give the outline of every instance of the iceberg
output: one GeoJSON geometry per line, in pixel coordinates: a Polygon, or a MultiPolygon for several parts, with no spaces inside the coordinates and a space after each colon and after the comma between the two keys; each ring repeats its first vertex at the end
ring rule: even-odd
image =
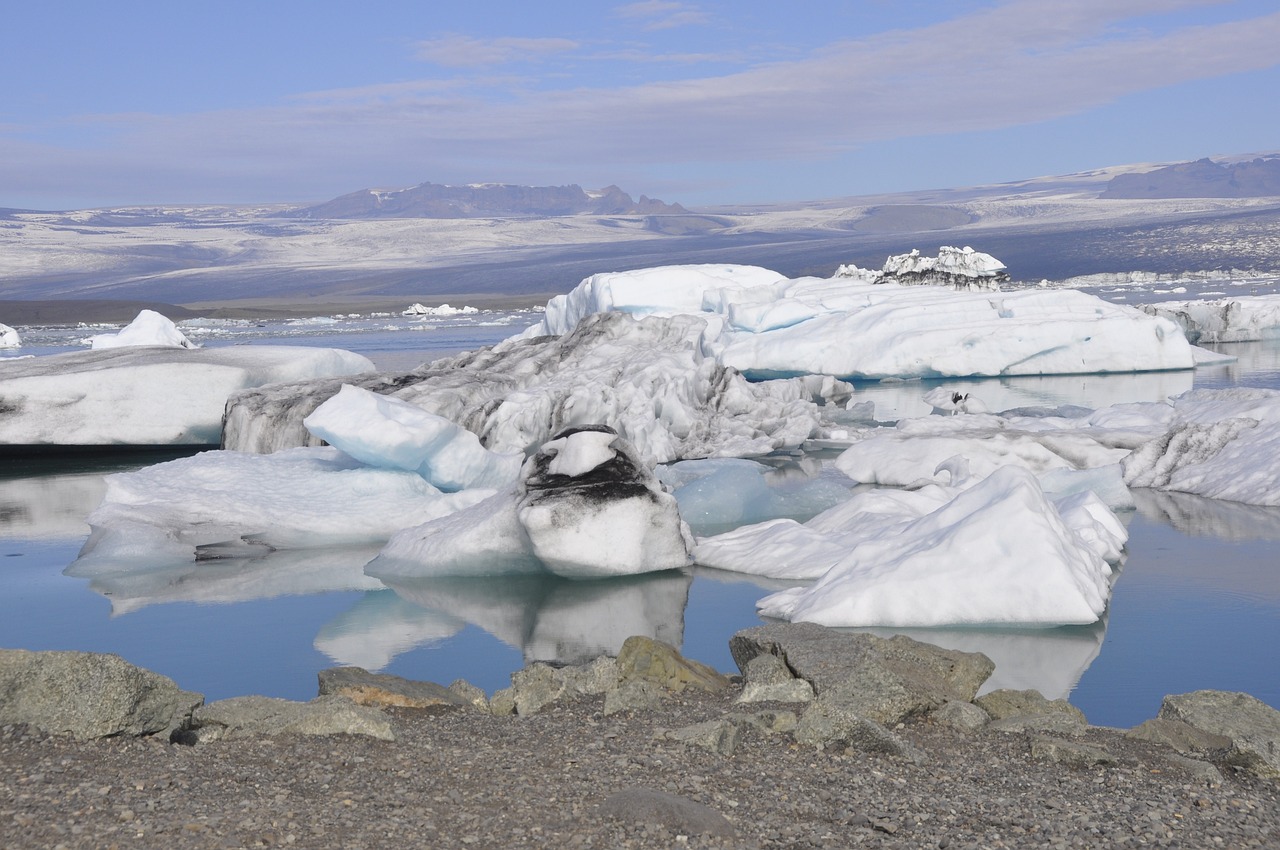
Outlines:
{"type": "Polygon", "coordinates": [[[150,310],[142,310],[135,319],[118,333],[95,335],[83,341],[95,350],[135,346],[156,346],[192,349],[200,347],[182,334],[171,320],[157,312],[150,310]]]}
{"type": "MultiPolygon", "coordinates": [[[[833,626],[934,627],[964,625],[1044,626],[1092,624],[1106,611],[1112,571],[1095,541],[1084,540],[1073,528],[1090,524],[1099,533],[1124,530],[1122,524],[1097,522],[1100,505],[1088,503],[1070,505],[1067,512],[1084,511],[1088,518],[1076,516],[1067,521],[1044,495],[1030,471],[1007,465],[917,519],[890,524],[856,544],[811,586],[780,591],[758,602],[761,615],[833,626]]],[[[1112,539],[1107,548],[1120,548],[1112,539]]]]}
{"type": "Polygon", "coordinates": [[[320,442],[306,431],[302,421],[346,383],[401,400],[466,428],[491,452],[525,452],[544,443],[565,428],[598,423],[612,428],[634,445],[647,466],[684,458],[764,455],[776,449],[797,447],[820,431],[823,394],[847,398],[853,388],[829,378],[752,383],[704,355],[698,347],[705,322],[693,316],[636,318],[622,313],[595,314],[564,336],[506,340],[497,346],[436,361],[402,375],[377,375],[357,380],[330,380],[255,389],[235,395],[227,404],[225,448],[263,452],[320,442]]]}
{"type": "Polygon", "coordinates": [[[18,332],[13,328],[0,322],[0,349],[15,349],[21,347],[21,341],[18,332]]]}
{"type": "Polygon", "coordinates": [[[1121,462],[1125,481],[1129,486],[1169,490],[1263,506],[1280,506],[1280,424],[1280,390],[1239,388],[1235,389],[1191,391],[1173,400],[1172,419],[1168,430],[1137,448],[1121,462]]]}
{"type": "Polygon", "coordinates": [[[301,448],[267,456],[215,450],[109,477],[103,502],[87,519],[92,530],[76,562],[66,569],[69,576],[94,576],[242,556],[263,556],[274,551],[383,543],[397,531],[475,504],[493,494],[493,490],[473,489],[447,495],[413,472],[368,467],[333,448],[301,448]]]}
{"type": "Polygon", "coordinates": [[[693,538],[680,517],[676,499],[664,489],[626,441],[604,426],[568,429],[546,443],[525,463],[519,485],[449,516],[444,516],[396,533],[365,571],[383,580],[440,576],[473,576],[549,572],[568,578],[585,579],[654,572],[690,565],[693,538]]]}
{"type": "Polygon", "coordinates": [[[422,316],[445,317],[476,314],[480,312],[478,308],[470,306],[464,306],[460,308],[456,308],[446,303],[442,304],[437,307],[428,307],[420,303],[415,303],[401,313],[405,316],[422,316]]]}
{"type": "Polygon", "coordinates": [[[1209,300],[1175,301],[1141,305],[1140,309],[1151,315],[1168,319],[1179,325],[1189,340],[1195,343],[1225,343],[1280,338],[1280,295],[1258,295],[1209,300]]]}
{"type": "Polygon", "coordinates": [[[265,345],[191,349],[172,347],[121,347],[0,361],[0,445],[217,445],[221,439],[223,414],[227,398],[238,390],[277,382],[373,372],[373,363],[363,356],[338,349],[265,345]]]}
{"type": "MultiPolygon", "coordinates": [[[[909,253],[888,257],[882,269],[878,282],[892,282],[910,285],[915,284],[950,286],[957,289],[975,289],[999,291],[999,284],[1010,279],[1005,265],[990,255],[974,251],[971,247],[958,248],[942,245],[936,258],[921,256],[917,249],[909,253]]],[[[836,276],[857,277],[861,271],[854,267],[841,266],[836,276]]]]}
{"type": "MultiPolygon", "coordinates": [[[[585,279],[572,292],[549,301],[542,322],[525,331],[525,337],[567,333],[587,316],[611,311],[665,316],[698,315],[707,320],[700,347],[719,363],[758,378],[818,374],[861,380],[908,378],[1076,374],[1191,369],[1196,365],[1192,348],[1175,322],[1072,290],[999,292],[886,282],[884,273],[845,270],[843,277],[789,279],[757,267],[717,266],[671,266],[634,271],[598,274],[585,279]]],[[[997,275],[998,260],[963,251],[945,255],[944,274],[986,281],[997,275]]],[[[909,256],[893,263],[894,275],[926,275],[922,258],[909,256]]]]}
{"type": "Polygon", "coordinates": [[[358,460],[373,466],[415,471],[433,485],[447,492],[477,487],[499,488],[515,482],[524,458],[522,453],[497,453],[486,450],[475,435],[450,421],[394,397],[383,396],[352,385],[344,385],[336,395],[319,406],[303,423],[310,433],[358,460]]]}

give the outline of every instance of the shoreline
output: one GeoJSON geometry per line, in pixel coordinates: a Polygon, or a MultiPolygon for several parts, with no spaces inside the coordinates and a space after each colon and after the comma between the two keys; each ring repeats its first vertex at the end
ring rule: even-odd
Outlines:
{"type": "Polygon", "coordinates": [[[0,322],[11,327],[30,326],[74,326],[78,324],[128,323],[143,309],[155,310],[173,321],[198,318],[233,319],[272,319],[305,318],[356,313],[392,312],[397,314],[418,302],[430,307],[448,303],[455,307],[472,306],[484,310],[506,311],[541,307],[558,292],[512,295],[485,293],[462,293],[415,296],[314,296],[310,297],[210,300],[181,304],[136,300],[88,299],[0,300],[0,322]]]}
{"type": "MultiPolygon", "coordinates": [[[[407,681],[365,674],[359,705],[333,691],[302,707],[338,698],[348,719],[362,711],[382,718],[390,735],[290,731],[271,716],[255,734],[190,742],[162,735],[75,740],[14,722],[0,727],[0,845],[8,847],[209,847],[373,848],[430,845],[439,847],[728,848],[948,848],[1273,847],[1280,836],[1280,781],[1260,777],[1200,752],[1188,758],[1167,742],[1110,728],[1070,724],[1050,702],[1039,715],[1017,715],[968,727],[946,708],[816,745],[802,740],[795,723],[824,702],[741,701],[762,669],[749,662],[747,674],[709,691],[692,685],[677,689],[670,677],[646,689],[623,684],[602,695],[586,686],[599,660],[583,668],[525,667],[521,699],[540,703],[529,713],[498,710],[499,694],[482,706],[390,702],[387,690],[407,681]],[[626,688],[634,704],[611,709],[611,699],[626,688]],[[557,675],[578,689],[555,692],[557,675]]],[[[671,663],[632,668],[675,677],[671,663]]]]}

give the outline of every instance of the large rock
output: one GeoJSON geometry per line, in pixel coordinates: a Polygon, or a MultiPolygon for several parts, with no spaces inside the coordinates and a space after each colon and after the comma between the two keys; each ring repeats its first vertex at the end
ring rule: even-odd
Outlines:
{"type": "Polygon", "coordinates": [[[321,671],[318,675],[320,696],[335,694],[345,696],[360,705],[376,707],[401,707],[421,709],[450,710],[472,705],[472,701],[448,688],[432,682],[408,680],[397,676],[371,673],[359,667],[339,667],[321,671]]]}
{"type": "Polygon", "coordinates": [[[1017,732],[1038,731],[1077,735],[1082,734],[1088,725],[1084,713],[1064,699],[1048,700],[1037,690],[998,689],[976,699],[975,703],[988,714],[992,721],[990,728],[996,731],[1017,732]]]}
{"type": "Polygon", "coordinates": [[[986,655],[946,650],[901,636],[886,639],[863,633],[852,634],[809,623],[780,623],[756,627],[739,632],[730,639],[730,649],[735,661],[744,674],[753,658],[766,653],[780,657],[796,677],[809,681],[818,697],[828,705],[840,703],[858,716],[890,726],[912,716],[928,713],[949,700],[972,701],[982,683],[990,676],[995,666],[986,655]]]}
{"type": "Polygon", "coordinates": [[[305,702],[258,696],[237,697],[207,704],[194,713],[194,743],[215,740],[291,734],[320,736],[342,734],[363,735],[387,741],[395,741],[389,719],[378,709],[358,705],[345,696],[327,695],[305,702]]]}
{"type": "Polygon", "coordinates": [[[1158,715],[1160,719],[1181,721],[1204,732],[1229,738],[1231,743],[1224,756],[1224,761],[1263,778],[1280,779],[1280,711],[1247,694],[1241,693],[1202,690],[1191,693],[1165,696],[1158,715]]]}
{"type": "Polygon", "coordinates": [[[882,725],[851,710],[846,702],[824,694],[811,704],[799,720],[793,734],[797,742],[822,748],[841,747],[862,751],[900,756],[922,764],[927,758],[924,753],[886,729],[882,725]]]}
{"type": "Polygon", "coordinates": [[[24,723],[54,734],[68,734],[80,740],[125,735],[137,736],[169,731],[187,724],[194,709],[203,703],[203,695],[180,689],[171,679],[130,664],[117,655],[66,651],[0,650],[0,724],[24,723]]]}
{"type": "Polygon", "coordinates": [[[668,644],[643,636],[632,636],[625,641],[618,657],[618,673],[620,681],[637,680],[649,681],[668,691],[677,692],[692,688],[712,693],[723,691],[730,686],[729,679],[708,666],[694,660],[685,658],[673,647],[668,644]]]}
{"type": "Polygon", "coordinates": [[[658,826],[679,834],[736,837],[736,831],[733,826],[723,815],[707,806],[685,798],[650,789],[632,788],[614,793],[601,804],[600,814],[637,824],[658,826]]]}
{"type": "Polygon", "coordinates": [[[559,667],[536,661],[511,675],[512,687],[496,692],[490,703],[491,712],[498,715],[514,713],[526,716],[537,713],[552,703],[575,700],[582,697],[609,693],[618,686],[618,668],[616,659],[602,655],[588,664],[559,667]]]}

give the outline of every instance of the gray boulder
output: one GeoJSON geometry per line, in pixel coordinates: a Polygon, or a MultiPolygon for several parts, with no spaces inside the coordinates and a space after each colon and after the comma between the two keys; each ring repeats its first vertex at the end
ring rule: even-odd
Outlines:
{"type": "Polygon", "coordinates": [[[121,735],[138,736],[170,731],[188,724],[193,710],[204,702],[201,694],[181,690],[171,679],[128,663],[117,655],[66,651],[35,652],[23,650],[0,650],[0,724],[24,723],[54,734],[68,734],[81,740],[121,735]]]}
{"type": "Polygon", "coordinates": [[[389,707],[441,710],[452,710],[471,706],[471,701],[449,689],[430,681],[414,681],[391,675],[371,673],[359,667],[339,667],[321,671],[318,675],[320,695],[343,695],[360,705],[380,708],[389,707]]]}
{"type": "Polygon", "coordinates": [[[648,681],[637,680],[624,682],[606,693],[603,711],[604,715],[609,716],[623,712],[655,710],[661,706],[663,693],[659,687],[648,681]]]}
{"type": "Polygon", "coordinates": [[[601,805],[599,811],[601,815],[633,823],[661,827],[678,834],[719,836],[732,838],[737,836],[735,828],[722,814],[707,806],[685,798],[650,789],[634,788],[617,792],[606,799],[601,805]]]}
{"type": "Polygon", "coordinates": [[[511,701],[514,713],[527,716],[538,712],[550,704],[609,692],[619,685],[619,672],[617,660],[603,655],[586,665],[557,667],[541,662],[533,663],[512,674],[512,688],[497,692],[489,704],[494,714],[511,713],[506,711],[507,701],[511,701]]]}
{"type": "Polygon", "coordinates": [[[975,704],[956,700],[949,700],[930,715],[930,719],[934,722],[942,724],[961,731],[974,731],[987,725],[991,719],[985,710],[975,704]]]}
{"type": "Polygon", "coordinates": [[[1222,761],[1264,778],[1280,779],[1280,711],[1247,694],[1205,690],[1190,693],[1165,697],[1158,715],[1160,719],[1181,721],[1204,732],[1231,739],[1222,761]]]}
{"type": "Polygon", "coordinates": [[[757,656],[748,661],[743,672],[744,678],[743,690],[735,702],[742,704],[761,702],[811,702],[815,696],[812,686],[805,679],[796,679],[783,660],[775,655],[766,653],[757,656]]]}
{"type": "Polygon", "coordinates": [[[796,677],[808,681],[820,700],[829,705],[843,703],[847,709],[866,719],[891,726],[907,718],[928,713],[949,700],[972,701],[982,683],[992,674],[995,665],[985,655],[946,650],[902,636],[885,639],[868,634],[841,632],[811,623],[780,623],[756,627],[739,632],[730,639],[730,649],[735,662],[745,674],[751,661],[762,654],[776,655],[796,677]]]}
{"type": "Polygon", "coordinates": [[[1118,764],[1118,759],[1103,749],[1093,745],[1051,737],[1036,735],[1030,741],[1030,751],[1033,758],[1054,762],[1073,768],[1081,769],[1096,766],[1112,766],[1118,764]]]}
{"type": "Polygon", "coordinates": [[[736,750],[741,740],[742,729],[738,722],[730,718],[722,718],[692,725],[667,732],[665,737],[693,746],[697,746],[720,755],[732,755],[736,750]]]}
{"type": "Polygon", "coordinates": [[[1076,735],[1082,734],[1088,725],[1084,713],[1064,699],[1048,700],[1036,690],[999,689],[978,698],[974,701],[992,720],[990,728],[995,731],[1018,732],[1037,731],[1076,735]]]}
{"type": "Polygon", "coordinates": [[[395,740],[388,718],[379,709],[358,705],[346,696],[325,695],[306,703],[259,696],[238,697],[214,702],[199,708],[194,714],[191,744],[215,740],[291,734],[310,735],[331,735],[342,734],[363,735],[387,741],[395,740]]]}
{"type": "Polygon", "coordinates": [[[622,646],[617,659],[619,681],[636,680],[649,681],[667,691],[679,693],[688,688],[714,693],[727,689],[731,685],[728,678],[706,665],[681,655],[675,647],[642,635],[628,637],[622,646]]]}
{"type": "Polygon", "coordinates": [[[907,758],[918,763],[928,761],[924,753],[886,729],[880,724],[853,711],[845,701],[819,695],[800,718],[793,733],[797,743],[813,745],[819,748],[842,747],[866,752],[881,753],[907,758]]]}

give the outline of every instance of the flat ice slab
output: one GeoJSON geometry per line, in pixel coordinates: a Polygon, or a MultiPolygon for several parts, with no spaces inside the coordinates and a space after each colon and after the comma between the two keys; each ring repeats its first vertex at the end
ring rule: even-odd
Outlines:
{"type": "Polygon", "coordinates": [[[1152,371],[1194,368],[1193,350],[1175,322],[1072,290],[972,291],[884,282],[882,273],[853,269],[831,279],[805,278],[790,280],[772,271],[752,266],[708,265],[665,267],[592,275],[570,292],[549,301],[543,321],[525,334],[566,334],[589,314],[618,311],[643,315],[698,315],[708,320],[701,347],[723,364],[757,376],[830,375],[847,379],[1038,375],[1152,371]]]}
{"type": "Polygon", "coordinates": [[[223,413],[227,398],[236,391],[272,383],[372,372],[375,366],[367,358],[341,349],[264,345],[190,349],[178,347],[120,347],[0,362],[0,445],[215,445],[220,442],[223,413]]]}

